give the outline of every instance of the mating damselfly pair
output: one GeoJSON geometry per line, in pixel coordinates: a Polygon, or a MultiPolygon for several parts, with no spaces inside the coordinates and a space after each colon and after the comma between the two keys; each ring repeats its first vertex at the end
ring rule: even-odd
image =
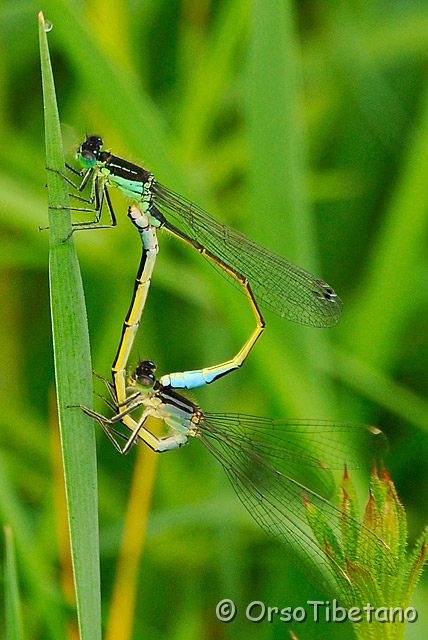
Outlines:
{"type": "Polygon", "coordinates": [[[384,437],[380,431],[360,424],[306,421],[284,421],[237,414],[207,414],[176,390],[200,387],[211,383],[242,365],[266,326],[258,304],[285,318],[314,327],[334,327],[340,316],[342,302],[327,283],[226,226],[192,203],[159,184],[149,171],[102,150],[103,142],[98,135],[89,135],[79,148],[77,155],[82,170],[67,167],[83,178],[79,185],[65,177],[80,195],[89,184],[91,189],[89,198],[74,194],[86,204],[73,210],[94,212],[92,221],[75,223],[74,229],[114,226],[117,221],[109,193],[109,188],[116,187],[135,202],[128,214],[141,235],[143,250],[131,306],[124,324],[121,341],[112,368],[113,383],[106,382],[112,401],[113,417],[109,418],[83,407],[86,412],[96,418],[119,450],[126,453],[139,438],[156,451],[164,451],[180,447],[192,437],[198,438],[223,466],[239,498],[259,524],[285,544],[296,562],[307,570],[311,558],[317,568],[308,569],[313,578],[318,573],[331,584],[345,571],[345,549],[342,558],[328,556],[314,539],[308,520],[308,505],[313,505],[336,533],[344,527],[355,532],[354,562],[371,545],[376,545],[384,559],[383,566],[393,567],[393,558],[384,543],[343,509],[336,507],[329,501],[334,485],[331,469],[357,466],[365,453],[373,458],[374,450],[384,450],[384,437]],[[246,294],[256,319],[256,328],[240,351],[228,361],[207,368],[155,377],[156,365],[150,360],[142,360],[127,381],[126,367],[143,311],[158,251],[157,232],[159,227],[193,247],[246,294]],[[169,427],[169,435],[159,438],[146,427],[148,416],[162,420],[169,427]],[[110,212],[112,225],[101,224],[101,215],[105,204],[110,212]],[[128,438],[116,429],[122,423],[132,431],[128,438]],[[119,446],[118,437],[126,437],[125,447],[119,446]]]}

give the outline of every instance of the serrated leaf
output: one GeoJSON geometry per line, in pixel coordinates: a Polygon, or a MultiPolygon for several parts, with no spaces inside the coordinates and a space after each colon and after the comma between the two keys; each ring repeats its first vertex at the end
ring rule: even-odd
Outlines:
{"type": "Polygon", "coordinates": [[[403,582],[403,588],[401,596],[401,604],[403,608],[409,606],[413,592],[419,580],[428,556],[428,529],[426,529],[422,535],[420,540],[416,546],[415,549],[408,562],[408,567],[409,567],[403,582]]]}
{"type": "Polygon", "coordinates": [[[304,501],[306,516],[313,533],[320,547],[324,549],[327,544],[335,560],[342,568],[344,565],[344,557],[342,548],[337,538],[322,512],[309,500],[305,498],[304,501]]]}
{"type": "MultiPolygon", "coordinates": [[[[349,476],[346,467],[344,473],[340,486],[340,489],[342,493],[341,508],[344,514],[351,516],[354,520],[358,520],[358,501],[355,487],[349,476]]],[[[358,542],[358,535],[356,529],[348,526],[349,520],[347,517],[342,517],[341,522],[341,531],[345,557],[353,561],[356,557],[358,542]]]]}

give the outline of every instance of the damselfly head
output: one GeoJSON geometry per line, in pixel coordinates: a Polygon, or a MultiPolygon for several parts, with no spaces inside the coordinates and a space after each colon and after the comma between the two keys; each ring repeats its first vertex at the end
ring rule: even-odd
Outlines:
{"type": "Polygon", "coordinates": [[[87,135],[85,140],[80,146],[77,152],[76,156],[81,165],[87,168],[93,167],[96,163],[100,154],[103,143],[103,141],[101,137],[97,135],[87,135]]]}
{"type": "Polygon", "coordinates": [[[146,389],[151,389],[156,382],[156,375],[155,377],[156,365],[151,361],[145,360],[140,361],[135,370],[130,376],[133,383],[146,389]]]}

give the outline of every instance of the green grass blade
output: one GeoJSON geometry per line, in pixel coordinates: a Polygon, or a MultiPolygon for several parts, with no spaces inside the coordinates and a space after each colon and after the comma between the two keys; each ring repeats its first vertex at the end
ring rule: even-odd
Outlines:
{"type": "Polygon", "coordinates": [[[4,526],[5,540],[5,554],[6,558],[5,567],[5,607],[6,629],[6,640],[23,640],[24,636],[22,626],[20,598],[19,593],[15,552],[12,529],[8,526],[4,526]]]}
{"type": "MultiPolygon", "coordinates": [[[[14,533],[14,545],[19,559],[20,575],[27,600],[31,602],[41,619],[46,620],[45,635],[46,640],[59,638],[64,627],[62,615],[58,612],[59,606],[59,601],[55,593],[57,588],[51,569],[45,557],[34,552],[33,520],[28,514],[23,504],[20,503],[16,488],[13,484],[7,472],[9,460],[0,450],[0,521],[7,524],[14,533]]],[[[34,453],[34,449],[30,445],[28,449],[34,453]]],[[[29,468],[25,470],[30,474],[29,468]]]]}
{"type": "Polygon", "coordinates": [[[290,2],[280,3],[274,8],[261,0],[253,3],[247,79],[247,106],[251,183],[253,191],[253,210],[258,212],[260,205],[260,190],[263,194],[263,209],[269,212],[269,225],[266,224],[266,217],[259,214],[252,223],[253,234],[266,245],[311,270],[317,269],[314,247],[314,235],[306,185],[307,155],[303,115],[303,96],[300,52],[298,47],[294,13],[290,2]],[[279,234],[272,233],[272,229],[283,229],[286,224],[287,233],[279,234]]]}
{"type": "Polygon", "coordinates": [[[151,169],[156,171],[157,167],[162,167],[165,172],[176,174],[175,165],[164,151],[171,144],[172,132],[167,132],[166,124],[150,98],[144,91],[137,76],[130,70],[125,68],[114,60],[105,55],[84,17],[81,8],[65,0],[47,0],[45,10],[53,24],[68,25],[61,32],[61,42],[65,52],[79,77],[88,96],[95,96],[97,103],[103,105],[117,122],[121,122],[121,132],[134,142],[136,150],[150,148],[154,152],[151,169]],[[132,117],[124,118],[123,113],[132,113],[132,117]]]}
{"type": "MultiPolygon", "coordinates": [[[[250,235],[258,239],[263,244],[322,277],[318,264],[313,213],[309,205],[307,173],[308,154],[304,121],[302,64],[292,2],[279,3],[274,7],[260,0],[253,3],[248,57],[246,102],[249,155],[249,171],[252,194],[252,211],[250,235]]],[[[292,353],[304,352],[308,362],[314,363],[326,359],[326,332],[320,331],[303,333],[299,328],[287,325],[283,340],[289,352],[284,360],[293,361],[293,396],[301,398],[297,412],[303,416],[311,401],[312,392],[307,383],[304,366],[300,369],[300,359],[292,353]]],[[[311,371],[311,383],[319,390],[317,416],[334,417],[335,407],[327,380],[320,375],[316,380],[311,371]]],[[[283,362],[271,358],[268,366],[278,380],[284,379],[283,362]]],[[[264,335],[265,346],[269,341],[269,336],[264,335]]]]}
{"type": "Polygon", "coordinates": [[[426,233],[428,225],[428,192],[425,168],[428,160],[428,89],[426,87],[421,103],[420,118],[403,153],[402,169],[385,218],[367,261],[365,281],[361,284],[359,293],[354,305],[353,324],[347,335],[347,343],[357,349],[361,358],[380,368],[388,365],[388,361],[395,349],[403,326],[419,307],[425,296],[424,281],[420,274],[425,258],[425,247],[420,240],[426,233]]]}
{"type": "Polygon", "coordinates": [[[386,373],[344,349],[336,348],[334,352],[334,366],[330,361],[325,361],[321,370],[343,382],[355,391],[372,400],[392,413],[427,433],[428,428],[426,416],[428,415],[428,404],[426,399],[407,387],[399,383],[386,373]]]}
{"type": "MultiPolygon", "coordinates": [[[[87,322],[81,278],[72,235],[65,241],[71,230],[71,219],[68,211],[54,208],[68,205],[68,189],[66,183],[58,174],[47,171],[49,202],[50,252],[49,262],[51,311],[56,387],[66,488],[73,566],[81,640],[96,640],[101,636],[99,554],[95,440],[92,422],[81,410],[74,407],[80,403],[90,406],[92,402],[91,366],[87,322]]],[[[47,167],[64,171],[64,163],[57,106],[43,15],[39,13],[39,30],[45,121],[47,167]]]]}

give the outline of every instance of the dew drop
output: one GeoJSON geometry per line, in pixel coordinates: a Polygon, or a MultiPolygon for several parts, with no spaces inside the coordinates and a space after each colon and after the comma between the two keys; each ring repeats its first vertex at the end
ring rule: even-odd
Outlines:
{"type": "Polygon", "coordinates": [[[53,27],[53,23],[49,20],[45,20],[44,23],[44,29],[46,33],[52,31],[53,27]]]}

